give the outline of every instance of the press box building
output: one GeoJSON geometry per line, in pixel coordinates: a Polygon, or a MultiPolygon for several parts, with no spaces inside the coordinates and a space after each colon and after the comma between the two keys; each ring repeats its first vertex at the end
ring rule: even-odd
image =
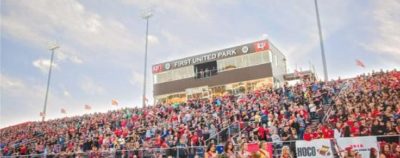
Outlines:
{"type": "Polygon", "coordinates": [[[225,93],[236,94],[253,90],[267,86],[280,86],[284,81],[283,77],[286,73],[286,57],[267,39],[258,41],[214,51],[207,53],[166,62],[158,64],[152,65],[154,98],[156,102],[180,102],[195,98],[207,98],[219,96],[225,93]]]}

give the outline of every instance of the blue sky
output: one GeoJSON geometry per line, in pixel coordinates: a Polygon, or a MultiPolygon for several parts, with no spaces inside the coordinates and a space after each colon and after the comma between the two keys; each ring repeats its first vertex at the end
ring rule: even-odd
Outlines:
{"type": "MultiPolygon", "coordinates": [[[[285,1],[275,0],[260,0],[248,1],[226,0],[217,1],[203,0],[180,1],[176,0],[117,0],[113,1],[101,0],[37,0],[33,1],[13,0],[3,0],[1,6],[1,94],[0,127],[31,120],[40,120],[39,113],[42,111],[50,56],[48,49],[49,42],[57,42],[60,46],[56,53],[54,68],[48,103],[48,118],[70,116],[93,112],[104,112],[108,110],[128,106],[130,107],[140,105],[142,88],[145,29],[145,21],[140,17],[144,10],[151,7],[154,11],[154,15],[150,20],[149,35],[149,66],[160,62],[207,52],[265,38],[270,39],[288,58],[289,72],[296,68],[308,69],[310,62],[315,65],[317,74],[322,77],[321,60],[313,0],[289,0],[285,1]],[[119,107],[110,106],[112,98],[118,99],[120,103],[119,107]],[[84,103],[93,106],[91,111],[83,110],[84,103]],[[66,115],[60,113],[61,108],[66,108],[66,115]]],[[[396,0],[363,1],[351,0],[340,0],[326,1],[320,0],[319,2],[329,74],[329,78],[346,77],[374,70],[400,68],[400,2],[396,0]],[[367,68],[355,67],[355,59],[361,59],[367,68]]],[[[152,83],[148,82],[147,96],[152,96],[152,83]]],[[[148,70],[148,77],[151,82],[151,74],[148,70]]]]}

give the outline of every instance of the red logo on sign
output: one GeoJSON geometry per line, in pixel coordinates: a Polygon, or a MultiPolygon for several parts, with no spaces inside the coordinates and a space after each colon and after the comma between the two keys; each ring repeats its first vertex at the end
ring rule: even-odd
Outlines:
{"type": "Polygon", "coordinates": [[[259,51],[263,51],[269,49],[269,45],[268,45],[267,41],[263,41],[255,43],[254,48],[255,46],[255,51],[258,52],[259,51]]]}
{"type": "Polygon", "coordinates": [[[162,71],[162,64],[158,64],[160,65],[156,65],[152,67],[152,71],[153,73],[157,73],[162,71]]]}

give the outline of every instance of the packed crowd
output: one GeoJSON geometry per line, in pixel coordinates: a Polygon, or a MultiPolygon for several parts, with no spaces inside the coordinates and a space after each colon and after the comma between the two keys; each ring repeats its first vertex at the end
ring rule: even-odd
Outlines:
{"type": "MultiPolygon", "coordinates": [[[[189,100],[185,103],[173,104],[160,104],[144,108],[129,108],[103,113],[97,113],[74,117],[69,117],[41,122],[29,122],[1,129],[0,147],[2,156],[9,156],[35,154],[51,154],[70,155],[78,153],[94,153],[98,154],[123,150],[144,150],[154,148],[187,148],[225,142],[230,142],[235,145],[242,145],[246,143],[273,142],[278,146],[291,145],[285,142],[297,140],[375,135],[400,135],[400,71],[393,70],[389,72],[383,72],[361,75],[351,79],[322,82],[306,80],[298,84],[291,86],[285,85],[280,88],[274,89],[268,87],[238,95],[226,95],[208,100],[189,100]]],[[[395,156],[399,144],[388,146],[386,157],[389,158],[395,156]]],[[[189,154],[192,152],[182,151],[181,154],[189,154]]],[[[393,142],[393,140],[384,140],[383,142],[393,142]]],[[[208,151],[196,151],[208,154],[208,151]]],[[[173,155],[174,151],[170,151],[168,155],[173,155]]],[[[211,155],[207,157],[215,157],[211,155]]]]}

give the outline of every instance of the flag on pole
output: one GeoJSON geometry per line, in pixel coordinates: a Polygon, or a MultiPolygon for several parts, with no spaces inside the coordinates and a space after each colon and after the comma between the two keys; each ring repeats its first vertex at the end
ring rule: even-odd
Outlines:
{"type": "Polygon", "coordinates": [[[356,59],[356,65],[361,67],[364,68],[365,68],[365,67],[364,63],[360,60],[356,59]]]}
{"type": "Polygon", "coordinates": [[[42,117],[46,115],[42,112],[40,112],[40,116],[42,117]]]}
{"type": "Polygon", "coordinates": [[[118,100],[114,99],[113,98],[111,102],[113,106],[114,105],[117,106],[118,104],[118,100]]]}
{"type": "Polygon", "coordinates": [[[66,110],[63,108],[61,108],[61,112],[62,114],[66,114],[66,110]]]}
{"type": "Polygon", "coordinates": [[[91,106],[87,104],[85,104],[84,107],[85,110],[91,110],[91,106]]]}
{"type": "Polygon", "coordinates": [[[297,69],[294,71],[294,75],[297,77],[299,77],[299,73],[297,69]]]}

